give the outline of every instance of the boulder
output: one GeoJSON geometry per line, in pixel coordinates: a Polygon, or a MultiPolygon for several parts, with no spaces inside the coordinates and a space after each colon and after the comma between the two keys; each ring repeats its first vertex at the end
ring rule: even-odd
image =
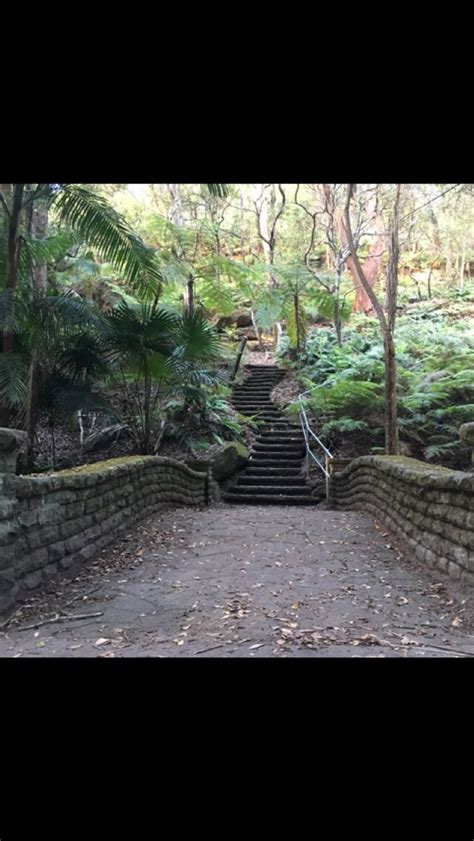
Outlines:
{"type": "Polygon", "coordinates": [[[423,377],[419,384],[421,388],[422,387],[438,381],[442,379],[450,376],[450,372],[446,371],[436,371],[430,373],[423,377]]]}
{"type": "Polygon", "coordinates": [[[206,454],[211,463],[212,475],[216,480],[221,481],[231,476],[237,471],[245,467],[249,459],[249,452],[245,446],[237,442],[230,442],[223,445],[214,445],[210,447],[206,454]]]}
{"type": "Polygon", "coordinates": [[[131,431],[127,424],[116,424],[105,428],[104,428],[94,433],[87,438],[84,443],[84,452],[92,452],[117,443],[120,437],[125,435],[129,436],[131,435],[131,431]]]}
{"type": "Polygon", "coordinates": [[[462,425],[459,429],[459,434],[461,439],[467,446],[471,447],[471,457],[472,469],[474,469],[474,422],[470,422],[462,425]]]}
{"type": "Polygon", "coordinates": [[[10,473],[15,474],[17,467],[17,459],[20,451],[26,444],[27,440],[27,436],[26,432],[18,430],[6,428],[0,428],[0,473],[10,473]]]}
{"type": "Polygon", "coordinates": [[[235,326],[240,328],[251,327],[252,325],[251,313],[244,309],[239,309],[226,316],[221,316],[215,326],[219,332],[230,326],[235,326]]]}
{"type": "Polygon", "coordinates": [[[474,422],[470,422],[462,425],[459,429],[459,433],[461,440],[470,446],[474,447],[474,422]]]}

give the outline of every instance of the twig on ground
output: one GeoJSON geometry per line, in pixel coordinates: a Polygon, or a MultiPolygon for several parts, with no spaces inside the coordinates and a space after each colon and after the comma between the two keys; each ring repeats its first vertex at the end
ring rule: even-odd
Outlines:
{"type": "Polygon", "coordinates": [[[39,621],[35,623],[17,628],[18,631],[23,631],[37,628],[44,625],[65,621],[79,620],[99,617],[103,615],[103,612],[95,612],[95,613],[71,615],[65,614],[61,615],[57,614],[52,618],[39,621]]]}
{"type": "Polygon", "coordinates": [[[194,652],[193,656],[210,651],[211,651],[218,648],[224,647],[224,643],[220,644],[218,644],[214,646],[199,650],[195,652],[194,652]]]}
{"type": "Polygon", "coordinates": [[[88,597],[93,593],[100,589],[101,585],[97,585],[99,586],[93,588],[92,590],[88,591],[88,593],[82,595],[80,594],[76,596],[70,601],[65,604],[65,608],[70,606],[80,599],[84,600],[84,595],[88,597]]]}
{"type": "Polygon", "coordinates": [[[19,608],[13,612],[4,622],[0,624],[0,631],[1,631],[9,625],[21,609],[22,608],[19,608]]]}

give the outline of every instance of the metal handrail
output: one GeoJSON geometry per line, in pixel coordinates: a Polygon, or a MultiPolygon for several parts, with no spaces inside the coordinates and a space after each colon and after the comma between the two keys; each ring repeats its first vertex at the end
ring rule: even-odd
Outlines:
{"type": "Polygon", "coordinates": [[[315,461],[326,477],[326,483],[330,474],[327,468],[327,458],[333,459],[333,457],[331,453],[310,427],[306,412],[303,403],[303,398],[314,389],[310,389],[298,395],[298,400],[300,408],[300,421],[304,435],[307,461],[307,475],[309,475],[309,463],[310,456],[315,461]],[[314,439],[325,454],[326,458],[326,465],[322,464],[312,451],[310,445],[310,436],[314,439]]]}

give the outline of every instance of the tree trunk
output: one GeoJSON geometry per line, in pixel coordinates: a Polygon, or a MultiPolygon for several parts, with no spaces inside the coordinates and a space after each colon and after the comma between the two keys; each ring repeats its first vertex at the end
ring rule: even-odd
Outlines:
{"type": "MultiPolygon", "coordinates": [[[[45,206],[33,209],[32,229],[33,237],[38,240],[43,240],[47,237],[48,223],[48,208],[45,206]]],[[[46,294],[47,290],[47,265],[44,263],[40,263],[34,266],[34,283],[35,291],[40,295],[46,294]]]]}
{"type": "MultiPolygon", "coordinates": [[[[268,199],[265,193],[263,184],[257,184],[256,187],[254,204],[256,209],[257,225],[258,234],[261,241],[265,263],[272,265],[274,261],[274,249],[271,245],[271,237],[269,227],[269,216],[268,199]],[[261,192],[260,193],[257,200],[257,192],[261,192]],[[257,202],[260,198],[260,203],[257,202]]],[[[277,284],[270,270],[267,276],[267,281],[269,288],[274,288],[277,284]]]]}
{"type": "Polygon", "coordinates": [[[339,296],[334,297],[334,322],[336,333],[338,346],[342,348],[342,328],[340,308],[339,301],[339,296]]]}
{"type": "Polygon", "coordinates": [[[300,320],[299,301],[299,297],[298,293],[294,293],[294,309],[295,317],[296,339],[296,352],[298,356],[300,349],[300,320]]]}
{"type": "Polygon", "coordinates": [[[397,189],[392,219],[391,223],[389,261],[387,284],[387,318],[374,290],[368,282],[357,254],[352,234],[350,218],[350,203],[352,195],[353,185],[349,185],[348,190],[344,216],[347,239],[353,259],[358,279],[365,291],[379,320],[384,342],[385,394],[385,454],[390,455],[397,455],[399,451],[396,391],[396,362],[395,349],[392,332],[395,322],[398,279],[398,235],[400,184],[397,189]]]}
{"type": "MultiPolygon", "coordinates": [[[[6,288],[10,290],[14,293],[17,283],[19,251],[20,247],[19,228],[23,194],[25,184],[15,184],[13,192],[13,199],[8,228],[7,272],[6,283],[6,288]]],[[[4,353],[9,353],[13,352],[14,346],[14,336],[8,326],[3,335],[3,349],[4,353]]],[[[13,318],[14,312],[14,306],[13,299],[11,299],[8,306],[8,315],[13,318]]]]}
{"type": "MultiPolygon", "coordinates": [[[[369,285],[372,289],[376,283],[384,249],[385,235],[383,225],[383,220],[379,211],[377,201],[377,197],[374,193],[369,200],[368,209],[369,221],[375,233],[370,245],[368,254],[363,265],[363,271],[369,285]]],[[[373,304],[366,290],[360,281],[359,274],[352,254],[347,260],[347,266],[352,275],[355,288],[355,299],[352,311],[369,313],[373,308],[373,304]]],[[[334,219],[339,239],[344,247],[349,246],[347,235],[343,221],[343,213],[341,208],[336,208],[334,219]]]]}
{"type": "Polygon", "coordinates": [[[396,387],[396,363],[395,348],[393,336],[388,330],[384,330],[385,377],[385,453],[388,455],[399,455],[399,450],[396,387]]]}
{"type": "Polygon", "coordinates": [[[465,266],[466,244],[466,239],[464,236],[463,242],[460,273],[459,284],[459,290],[462,291],[464,290],[464,276],[465,266]]]}
{"type": "Polygon", "coordinates": [[[188,315],[192,316],[194,312],[194,279],[192,275],[190,275],[186,286],[183,294],[185,307],[188,315]]]}
{"type": "MultiPolygon", "coordinates": [[[[11,294],[7,301],[6,310],[7,325],[3,332],[3,353],[14,353],[14,334],[8,322],[14,315],[14,300],[13,296],[17,285],[19,251],[20,247],[19,229],[24,188],[25,184],[16,184],[14,185],[2,185],[2,195],[6,202],[11,194],[11,187],[13,187],[13,196],[9,209],[10,213],[7,224],[7,257],[6,288],[11,294]]],[[[8,427],[10,423],[11,412],[8,406],[0,404],[0,426],[8,427]]]]}
{"type": "Polygon", "coordinates": [[[143,454],[147,456],[150,452],[151,436],[151,378],[148,370],[147,363],[145,360],[144,373],[144,427],[143,454]]]}
{"type": "Polygon", "coordinates": [[[27,435],[27,442],[26,459],[28,468],[33,470],[35,457],[34,444],[36,432],[36,426],[38,414],[38,387],[37,368],[38,364],[37,359],[37,350],[34,346],[32,349],[27,388],[27,395],[26,418],[25,424],[27,435]]]}
{"type": "MultiPolygon", "coordinates": [[[[31,470],[34,465],[34,445],[38,415],[38,390],[37,386],[38,372],[38,349],[33,345],[31,353],[31,357],[27,391],[26,421],[27,441],[27,464],[31,470]]],[[[35,208],[33,203],[29,206],[30,214],[31,234],[36,241],[46,239],[48,226],[48,210],[46,206],[35,208]]],[[[47,292],[47,264],[38,262],[33,269],[33,291],[35,299],[45,296],[47,292]]]]}
{"type": "Polygon", "coordinates": [[[240,365],[241,360],[246,344],[248,340],[247,337],[243,337],[240,344],[239,349],[233,371],[230,379],[230,383],[234,382],[240,365]]]}
{"type": "Polygon", "coordinates": [[[260,331],[257,325],[253,308],[251,308],[250,312],[253,326],[258,342],[258,346],[261,351],[265,350],[262,340],[260,331]]]}
{"type": "Polygon", "coordinates": [[[181,197],[179,188],[179,184],[167,184],[172,201],[169,213],[170,221],[177,226],[182,226],[182,220],[181,197]]]}

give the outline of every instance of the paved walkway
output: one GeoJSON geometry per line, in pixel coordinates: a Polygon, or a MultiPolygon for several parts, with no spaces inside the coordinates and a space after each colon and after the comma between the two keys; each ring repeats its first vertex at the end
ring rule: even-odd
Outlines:
{"type": "Polygon", "coordinates": [[[396,657],[474,656],[473,605],[471,593],[459,584],[403,556],[384,531],[367,516],[356,512],[335,512],[309,508],[238,506],[220,504],[204,510],[176,509],[161,514],[131,532],[119,545],[105,551],[99,560],[84,567],[73,580],[62,579],[50,595],[35,595],[9,626],[0,633],[0,656],[122,657],[127,656],[179,657],[396,657]],[[38,624],[58,615],[66,621],[38,624]]]}

